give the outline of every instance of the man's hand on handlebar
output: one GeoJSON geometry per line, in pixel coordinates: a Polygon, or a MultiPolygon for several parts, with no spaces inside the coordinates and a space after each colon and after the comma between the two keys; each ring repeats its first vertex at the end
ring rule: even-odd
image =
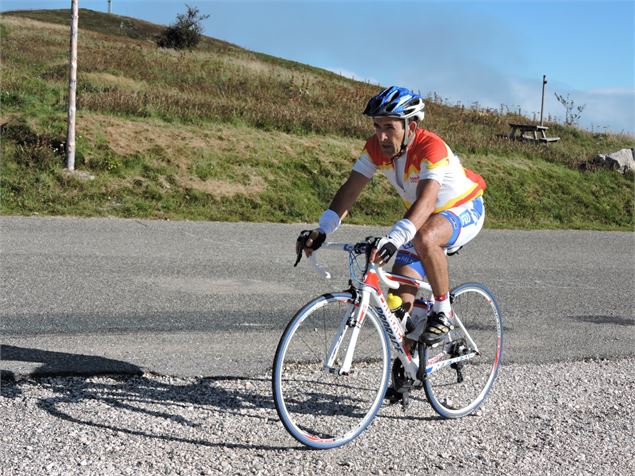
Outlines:
{"type": "Polygon", "coordinates": [[[380,266],[387,264],[395,253],[396,253],[398,248],[394,242],[388,237],[384,237],[375,242],[375,245],[371,251],[370,257],[370,261],[380,266]]]}
{"type": "Polygon", "coordinates": [[[326,234],[321,229],[317,228],[313,230],[303,230],[297,239],[296,244],[296,261],[294,266],[297,266],[302,256],[302,251],[308,257],[323,244],[326,238],[326,234]]]}

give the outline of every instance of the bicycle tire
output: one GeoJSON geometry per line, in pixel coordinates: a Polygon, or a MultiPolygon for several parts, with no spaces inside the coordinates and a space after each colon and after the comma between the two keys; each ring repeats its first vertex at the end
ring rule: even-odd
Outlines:
{"type": "MultiPolygon", "coordinates": [[[[324,369],[324,361],[333,338],[337,334],[341,322],[352,315],[355,305],[351,293],[324,294],[310,302],[298,311],[288,324],[278,344],[273,366],[272,387],[276,410],[286,430],[299,442],[311,448],[322,449],[334,448],[350,442],[362,433],[374,419],[382,403],[390,379],[391,347],[380,321],[370,306],[361,324],[350,373],[346,375],[324,369]]],[[[353,328],[346,327],[338,356],[341,361],[349,343],[353,328]]]]}
{"type": "Polygon", "coordinates": [[[465,283],[452,290],[451,295],[453,311],[463,325],[472,340],[468,340],[455,318],[455,328],[441,345],[432,347],[421,345],[423,357],[419,360],[426,363],[426,370],[423,382],[426,396],[433,409],[443,418],[458,418],[474,413],[484,402],[491,390],[499,371],[503,349],[503,320],[497,303],[491,292],[484,286],[478,283],[465,283]],[[447,365],[448,359],[464,355],[467,360],[453,365],[447,365]],[[478,352],[475,356],[472,343],[476,344],[478,352]]]}

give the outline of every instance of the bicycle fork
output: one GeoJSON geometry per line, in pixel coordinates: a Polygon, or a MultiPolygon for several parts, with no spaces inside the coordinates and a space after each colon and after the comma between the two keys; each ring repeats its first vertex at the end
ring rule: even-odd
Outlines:
{"type": "Polygon", "coordinates": [[[333,338],[326,356],[323,369],[333,373],[337,372],[340,375],[347,375],[350,373],[355,349],[362,325],[368,311],[369,297],[368,293],[363,293],[353,304],[353,310],[342,317],[337,333],[333,338]],[[341,367],[338,369],[334,366],[341,346],[345,336],[349,329],[351,333],[341,367]]]}

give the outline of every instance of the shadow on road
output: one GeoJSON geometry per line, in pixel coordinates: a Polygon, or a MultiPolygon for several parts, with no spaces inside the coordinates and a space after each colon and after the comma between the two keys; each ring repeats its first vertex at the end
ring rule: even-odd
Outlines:
{"type": "Polygon", "coordinates": [[[595,324],[612,324],[622,326],[635,326],[635,319],[631,318],[618,316],[600,315],[580,315],[578,316],[568,316],[571,318],[583,322],[595,324]]]}
{"type": "Polygon", "coordinates": [[[191,437],[193,429],[199,428],[202,435],[210,433],[218,437],[214,422],[222,424],[239,416],[254,419],[253,425],[277,423],[271,395],[269,379],[202,378],[192,379],[179,379],[149,374],[145,376],[140,368],[132,364],[100,357],[7,346],[2,346],[2,360],[42,363],[33,376],[27,380],[17,379],[10,371],[1,371],[0,396],[11,399],[38,394],[36,406],[49,414],[66,421],[101,429],[149,438],[214,447],[256,449],[294,449],[287,446],[271,446],[229,441],[230,436],[222,432],[217,441],[191,437]],[[102,377],[96,377],[94,373],[101,373],[102,377]]]}
{"type": "Polygon", "coordinates": [[[142,375],[142,370],[137,366],[123,361],[97,356],[74,354],[6,345],[0,345],[0,361],[12,361],[36,363],[41,365],[31,373],[37,376],[67,376],[113,374],[142,375]]]}

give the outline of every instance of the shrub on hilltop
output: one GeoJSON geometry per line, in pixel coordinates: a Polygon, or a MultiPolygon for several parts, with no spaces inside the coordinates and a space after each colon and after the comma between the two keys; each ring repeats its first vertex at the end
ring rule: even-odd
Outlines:
{"type": "Polygon", "coordinates": [[[187,11],[177,15],[177,19],[175,23],[164,30],[157,38],[157,44],[159,47],[176,49],[191,49],[197,46],[201,40],[203,29],[201,22],[210,17],[207,15],[202,15],[197,7],[193,7],[186,5],[187,11]]]}

